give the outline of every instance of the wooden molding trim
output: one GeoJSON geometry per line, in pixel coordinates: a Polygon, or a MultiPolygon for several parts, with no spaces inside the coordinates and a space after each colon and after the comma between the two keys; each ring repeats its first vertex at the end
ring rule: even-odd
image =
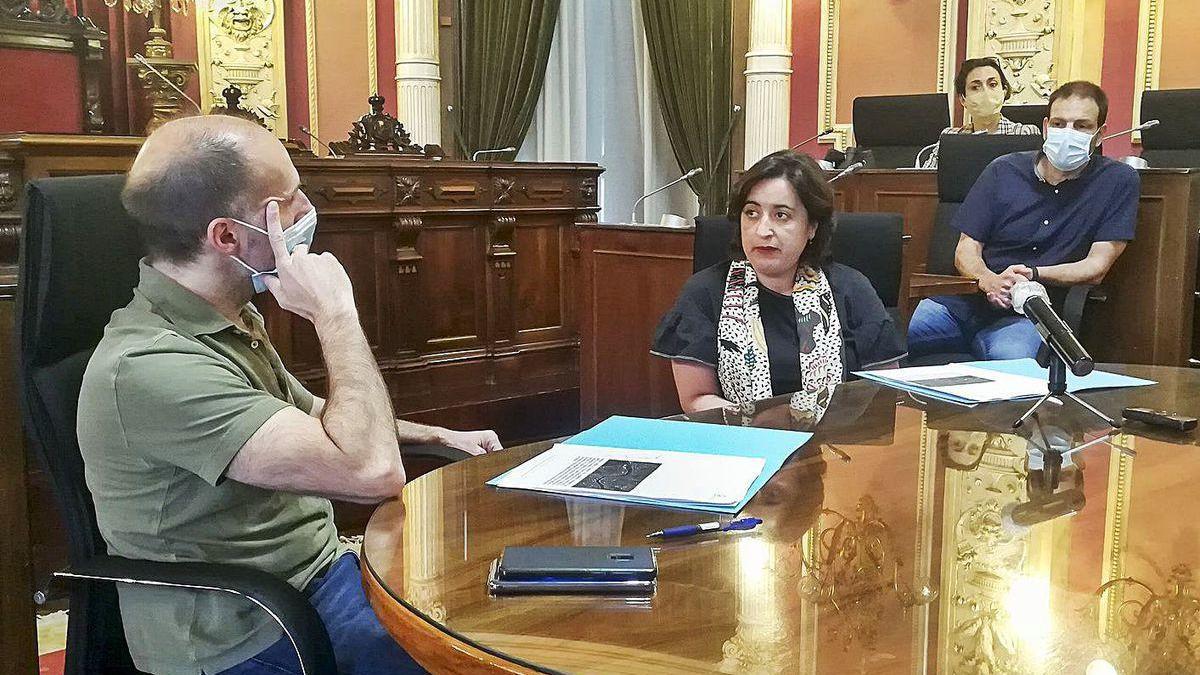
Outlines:
{"type": "MultiPolygon", "coordinates": [[[[1141,101],[1144,90],[1158,90],[1161,61],[1162,39],[1162,19],[1164,0],[1140,0],[1137,59],[1134,86],[1134,99],[1132,105],[1132,126],[1141,124],[1141,101]]],[[[1133,144],[1141,144],[1141,132],[1135,132],[1132,137],[1133,144]]]]}
{"type": "MultiPolygon", "coordinates": [[[[316,33],[315,0],[305,0],[305,39],[307,80],[309,100],[309,122],[308,126],[313,136],[320,138],[318,114],[317,70],[316,55],[316,33]]],[[[321,153],[321,148],[314,148],[314,153],[321,153]]]]}

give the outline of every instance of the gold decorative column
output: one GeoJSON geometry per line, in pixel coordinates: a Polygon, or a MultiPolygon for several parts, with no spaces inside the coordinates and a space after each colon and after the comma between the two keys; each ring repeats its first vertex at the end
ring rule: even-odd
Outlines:
{"type": "Polygon", "coordinates": [[[438,25],[437,0],[395,0],[396,75],[397,117],[407,128],[414,141],[419,144],[441,144],[440,113],[440,67],[438,58],[438,25]]]}
{"type": "MultiPolygon", "coordinates": [[[[143,54],[126,59],[140,85],[147,103],[151,106],[151,115],[143,131],[147,136],[167,120],[184,110],[185,96],[183,92],[196,65],[174,59],[173,45],[166,38],[167,33],[162,23],[162,13],[165,2],[171,11],[187,15],[190,0],[134,0],[124,0],[122,4],[125,11],[145,15],[151,26],[148,30],[149,38],[144,44],[143,54]]],[[[108,7],[115,7],[120,0],[103,0],[108,7]]]]}
{"type": "Polygon", "coordinates": [[[745,168],[748,168],[765,155],[788,147],[791,58],[791,26],[792,0],[752,0],[750,23],[749,48],[747,54],[746,81],[745,168]]]}
{"type": "Polygon", "coordinates": [[[197,42],[201,90],[201,105],[206,111],[221,99],[221,92],[230,85],[235,85],[243,91],[242,107],[258,114],[279,137],[286,137],[287,133],[283,0],[202,0],[197,3],[197,42]]]}
{"type": "Polygon", "coordinates": [[[445,559],[444,550],[446,533],[441,516],[444,512],[443,487],[440,481],[427,476],[425,480],[415,480],[407,484],[402,497],[407,513],[421,515],[406,519],[403,531],[404,550],[403,579],[408,601],[420,612],[434,621],[444,621],[447,617],[447,610],[441,599],[441,576],[443,572],[445,559]]]}
{"type": "Polygon", "coordinates": [[[1014,91],[1009,104],[1042,103],[1059,84],[1078,78],[1099,82],[1103,47],[1105,0],[1044,0],[1035,4],[1019,0],[970,0],[968,19],[968,56],[996,55],[1001,58],[1014,91]]]}

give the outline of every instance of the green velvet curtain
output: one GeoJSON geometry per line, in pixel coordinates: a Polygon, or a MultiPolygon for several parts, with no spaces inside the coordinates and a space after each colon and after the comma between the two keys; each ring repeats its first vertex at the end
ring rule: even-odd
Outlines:
{"type": "Polygon", "coordinates": [[[641,0],[649,56],[661,110],[673,149],[682,171],[701,166],[705,172],[688,180],[698,197],[702,214],[724,213],[728,196],[730,175],[729,138],[734,120],[730,75],[732,64],[731,26],[731,0],[641,0]]]}
{"type": "MultiPolygon", "coordinates": [[[[459,112],[455,120],[457,141],[460,149],[467,158],[477,150],[520,146],[530,126],[543,85],[546,67],[559,12],[560,0],[460,0],[460,75],[458,79],[459,112]]],[[[490,159],[512,159],[516,152],[505,155],[489,155],[490,159]]]]}

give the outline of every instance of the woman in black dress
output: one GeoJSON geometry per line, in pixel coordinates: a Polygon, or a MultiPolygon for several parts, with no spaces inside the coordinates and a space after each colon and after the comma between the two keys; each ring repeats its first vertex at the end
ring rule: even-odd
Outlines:
{"type": "Polygon", "coordinates": [[[687,281],[674,307],[660,321],[651,352],[670,359],[682,409],[688,412],[758,400],[796,391],[818,406],[852,371],[896,365],[906,354],[900,336],[869,281],[858,271],[828,259],[833,230],[833,193],[823,172],[812,158],[786,149],[764,157],[744,174],[731,197],[727,217],[740,224],[740,236],[733,241],[734,259],[699,271],[687,281]]]}

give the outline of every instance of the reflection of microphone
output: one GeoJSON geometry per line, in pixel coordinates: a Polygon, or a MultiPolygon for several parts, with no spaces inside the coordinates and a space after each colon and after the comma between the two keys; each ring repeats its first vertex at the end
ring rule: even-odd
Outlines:
{"type": "Polygon", "coordinates": [[[1005,529],[1011,533],[1023,532],[1034,525],[1061,517],[1075,514],[1084,508],[1086,499],[1082,490],[1074,488],[1047,495],[1028,502],[1009,504],[1002,509],[1001,520],[1005,529]]]}
{"type": "Polygon", "coordinates": [[[826,135],[833,133],[836,129],[832,126],[821,131],[817,134],[798,143],[790,147],[790,149],[795,150],[808,143],[818,139],[826,135]]]}
{"type": "Polygon", "coordinates": [[[1108,140],[1115,137],[1140,131],[1160,125],[1160,120],[1154,119],[1145,122],[1139,125],[1123,131],[1108,135],[1103,137],[1100,142],[1108,140]]]}
{"type": "Polygon", "coordinates": [[[859,161],[850,165],[828,181],[826,182],[830,184],[865,167],[866,163],[865,161],[859,161]]]}
{"type": "Polygon", "coordinates": [[[1071,372],[1078,376],[1085,376],[1093,370],[1094,361],[1078,340],[1071,329],[1055,311],[1050,304],[1045,287],[1038,282],[1022,281],[1013,285],[1011,293],[1013,308],[1030,319],[1044,340],[1067,365],[1071,372]]]}
{"type": "Polygon", "coordinates": [[[484,154],[514,152],[518,149],[510,146],[505,148],[476,150],[472,155],[472,161],[477,161],[480,154],[484,154]]]}
{"type": "Polygon", "coordinates": [[[318,144],[326,149],[330,156],[337,159],[343,158],[340,154],[336,152],[328,145],[322,141],[307,128],[306,126],[300,125],[299,130],[308,136],[318,144]]]}
{"type": "Polygon", "coordinates": [[[174,90],[195,107],[196,112],[203,113],[199,105],[178,86],[151,64],[140,54],[136,54],[132,57],[166,83],[174,90]]]}
{"type": "Polygon", "coordinates": [[[636,214],[637,208],[646,198],[673,186],[679,183],[703,172],[703,167],[697,167],[692,169],[680,177],[639,197],[635,202],[632,208],[630,223],[638,223],[636,214]]]}

